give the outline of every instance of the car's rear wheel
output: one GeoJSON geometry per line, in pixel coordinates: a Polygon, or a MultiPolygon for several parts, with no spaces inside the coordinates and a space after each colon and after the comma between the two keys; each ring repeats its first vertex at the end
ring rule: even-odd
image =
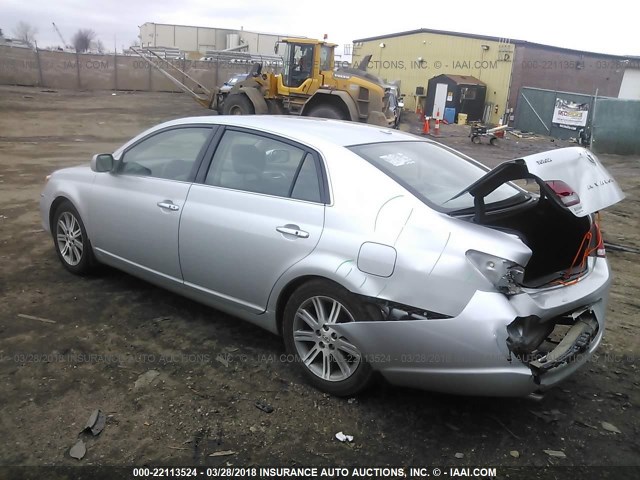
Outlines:
{"type": "Polygon", "coordinates": [[[283,332],[288,353],[292,355],[310,383],[322,391],[339,396],[350,396],[362,391],[371,383],[373,371],[363,355],[348,338],[340,335],[332,328],[332,324],[353,322],[359,320],[375,320],[376,313],[344,288],[326,281],[314,280],[299,287],[288,300],[284,313],[283,332]]]}
{"type": "Polygon", "coordinates": [[[66,201],[58,206],[54,214],[52,228],[55,249],[58,256],[64,267],[71,272],[75,274],[81,275],[89,273],[95,265],[95,260],[91,246],[83,223],[75,207],[70,202],[66,201]]]}

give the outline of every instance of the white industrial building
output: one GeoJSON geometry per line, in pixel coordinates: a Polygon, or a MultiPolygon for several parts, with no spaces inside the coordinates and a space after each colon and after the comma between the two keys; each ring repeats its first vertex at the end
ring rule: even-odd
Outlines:
{"type": "Polygon", "coordinates": [[[272,34],[243,30],[164,24],[147,22],[140,26],[140,42],[142,47],[161,47],[176,48],[186,52],[198,52],[204,55],[208,52],[212,51],[229,50],[244,51],[251,54],[268,55],[274,55],[274,44],[289,35],[272,34]]]}
{"type": "Polygon", "coordinates": [[[640,58],[632,57],[627,63],[621,84],[618,98],[623,99],[640,100],[640,58]],[[632,61],[634,62],[629,66],[632,61]]]}

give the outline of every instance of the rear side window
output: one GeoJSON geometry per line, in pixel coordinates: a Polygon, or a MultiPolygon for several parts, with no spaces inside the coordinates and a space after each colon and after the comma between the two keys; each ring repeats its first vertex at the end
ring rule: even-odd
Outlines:
{"type": "Polygon", "coordinates": [[[315,202],[320,202],[321,198],[319,186],[320,184],[317,172],[315,161],[311,154],[307,154],[300,169],[292,192],[291,197],[297,199],[315,202]]]}
{"type": "MultiPolygon", "coordinates": [[[[452,211],[473,208],[475,203],[469,192],[457,197],[455,196],[484,175],[486,171],[452,151],[433,143],[423,141],[421,142],[391,142],[359,145],[348,148],[375,166],[431,206],[442,211],[452,211]]],[[[509,184],[503,184],[486,197],[486,204],[521,200],[521,192],[509,184]]]]}
{"type": "Polygon", "coordinates": [[[319,178],[314,158],[303,149],[271,138],[240,131],[226,131],[214,155],[213,161],[204,183],[209,185],[277,196],[316,202],[321,202],[319,178]]]}

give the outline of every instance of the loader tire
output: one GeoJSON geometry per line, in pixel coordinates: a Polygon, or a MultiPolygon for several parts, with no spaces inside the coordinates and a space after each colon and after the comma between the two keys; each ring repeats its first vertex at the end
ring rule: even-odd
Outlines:
{"type": "Polygon", "coordinates": [[[311,108],[309,112],[308,116],[313,117],[327,118],[330,119],[346,120],[344,114],[337,108],[333,106],[329,105],[320,105],[311,108]]]}
{"type": "Polygon", "coordinates": [[[255,112],[253,105],[247,96],[243,94],[231,94],[233,95],[228,95],[224,102],[223,113],[225,115],[247,115],[254,114],[255,112]]]}

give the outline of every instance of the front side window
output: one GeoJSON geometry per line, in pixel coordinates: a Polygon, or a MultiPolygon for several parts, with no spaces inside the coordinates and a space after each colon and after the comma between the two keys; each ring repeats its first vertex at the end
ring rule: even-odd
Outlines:
{"type": "MultiPolygon", "coordinates": [[[[353,151],[408,189],[426,203],[441,211],[452,211],[474,208],[474,201],[472,195],[467,193],[457,198],[453,198],[488,172],[466,159],[447,149],[432,143],[416,141],[417,142],[392,142],[361,145],[349,147],[353,151]]],[[[503,202],[509,200],[515,201],[521,198],[522,192],[509,184],[504,184],[485,197],[485,203],[488,207],[492,203],[503,202]]]]}
{"type": "Polygon", "coordinates": [[[320,71],[328,71],[332,69],[331,61],[334,47],[326,46],[322,46],[320,50],[320,71]]]}
{"type": "Polygon", "coordinates": [[[211,167],[205,179],[205,184],[239,190],[317,202],[321,202],[320,184],[314,157],[299,147],[267,137],[233,130],[225,132],[214,155],[211,167]]]}
{"type": "Polygon", "coordinates": [[[285,67],[285,74],[283,78],[284,85],[290,87],[298,87],[307,79],[311,77],[312,73],[313,63],[314,45],[300,44],[287,44],[287,55],[285,67]]]}
{"type": "Polygon", "coordinates": [[[155,134],[143,140],[126,151],[123,157],[119,173],[124,174],[146,176],[165,179],[183,181],[189,181],[192,170],[201,151],[205,147],[211,131],[209,127],[189,127],[170,130],[155,134]]]}

